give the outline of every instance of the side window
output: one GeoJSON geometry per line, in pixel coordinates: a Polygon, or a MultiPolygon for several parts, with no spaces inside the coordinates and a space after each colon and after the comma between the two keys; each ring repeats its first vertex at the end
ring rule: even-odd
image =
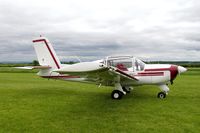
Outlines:
{"type": "Polygon", "coordinates": [[[141,60],[137,59],[135,61],[135,70],[138,71],[143,71],[144,69],[145,64],[141,61],[141,60]]]}

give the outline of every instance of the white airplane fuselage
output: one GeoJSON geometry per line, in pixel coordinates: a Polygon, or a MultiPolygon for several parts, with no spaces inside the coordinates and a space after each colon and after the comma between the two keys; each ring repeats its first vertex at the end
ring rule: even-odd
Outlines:
{"type": "Polygon", "coordinates": [[[114,99],[121,99],[122,96],[130,92],[133,86],[144,85],[149,85],[151,84],[159,86],[162,92],[158,93],[158,98],[165,98],[166,94],[168,94],[169,89],[167,85],[168,83],[172,84],[177,75],[188,70],[181,66],[166,64],[146,64],[142,61],[132,56],[111,56],[104,59],[99,60],[90,62],[82,62],[70,65],[62,64],[61,63],[48,39],[43,37],[33,40],[34,46],[36,53],[40,66],[17,67],[23,69],[41,69],[37,74],[41,77],[51,79],[56,79],[72,81],[84,82],[93,83],[101,85],[114,86],[114,89],[110,96],[114,99]]]}
{"type": "MultiPolygon", "coordinates": [[[[183,72],[187,70],[186,69],[180,66],[167,64],[145,64],[144,69],[145,70],[139,71],[133,71],[133,68],[129,68],[128,71],[122,71],[125,73],[128,75],[129,75],[138,79],[137,82],[125,81],[120,84],[127,86],[138,85],[145,85],[156,84],[154,85],[162,84],[166,84],[170,82],[173,83],[174,78],[175,79],[179,72],[183,72]]],[[[64,80],[86,82],[94,81],[94,79],[87,78],[87,74],[83,76],[75,75],[68,75],[67,72],[73,72],[77,73],[86,71],[91,71],[99,69],[101,69],[103,64],[102,65],[102,60],[96,60],[98,61],[87,62],[83,62],[70,65],[66,65],[62,66],[59,70],[59,73],[55,72],[51,74],[51,76],[48,75],[46,76],[38,74],[41,76],[45,78],[51,78],[64,80]]]]}

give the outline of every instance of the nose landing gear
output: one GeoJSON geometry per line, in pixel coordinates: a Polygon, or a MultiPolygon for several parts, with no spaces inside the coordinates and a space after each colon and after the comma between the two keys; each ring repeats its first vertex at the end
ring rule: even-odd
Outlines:
{"type": "Polygon", "coordinates": [[[158,98],[163,99],[165,98],[168,93],[169,89],[168,86],[164,84],[165,85],[159,85],[159,89],[160,88],[162,92],[159,92],[157,96],[158,98]]]}
{"type": "Polygon", "coordinates": [[[166,97],[166,93],[164,92],[159,92],[157,96],[158,98],[163,99],[166,97]]]}

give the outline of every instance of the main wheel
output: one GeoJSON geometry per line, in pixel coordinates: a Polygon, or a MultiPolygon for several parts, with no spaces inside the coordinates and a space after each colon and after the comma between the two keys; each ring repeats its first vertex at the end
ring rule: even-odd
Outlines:
{"type": "Polygon", "coordinates": [[[157,96],[158,98],[163,99],[166,97],[166,93],[164,92],[159,92],[157,96]]]}
{"type": "Polygon", "coordinates": [[[123,95],[123,93],[121,91],[117,90],[113,90],[111,94],[111,97],[114,99],[121,99],[123,95]]]}
{"type": "Polygon", "coordinates": [[[130,93],[131,92],[129,88],[128,90],[124,87],[122,87],[123,91],[127,92],[125,93],[130,93]]]}

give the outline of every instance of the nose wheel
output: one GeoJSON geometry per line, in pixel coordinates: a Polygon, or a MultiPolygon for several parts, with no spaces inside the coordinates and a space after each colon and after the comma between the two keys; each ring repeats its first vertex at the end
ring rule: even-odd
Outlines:
{"type": "Polygon", "coordinates": [[[157,96],[158,98],[163,99],[166,97],[166,93],[164,92],[159,92],[157,96]]]}

